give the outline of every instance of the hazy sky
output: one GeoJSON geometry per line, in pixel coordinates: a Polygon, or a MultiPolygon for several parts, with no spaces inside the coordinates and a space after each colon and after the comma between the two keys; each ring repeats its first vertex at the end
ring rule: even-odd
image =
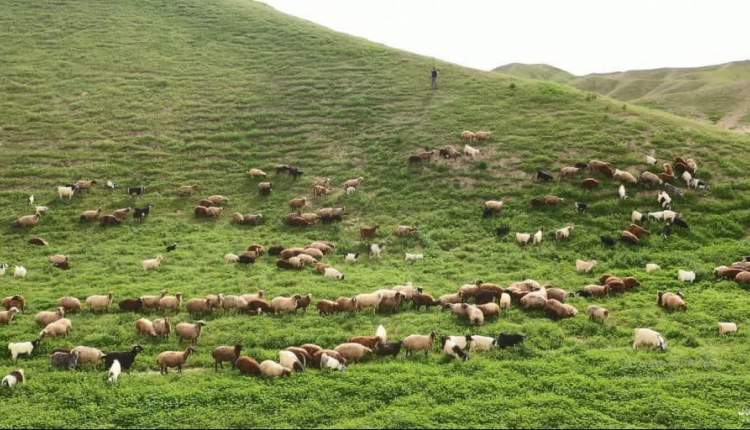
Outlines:
{"type": "Polygon", "coordinates": [[[750,59],[750,0],[744,0],[487,0],[262,0],[279,10],[318,23],[335,30],[359,36],[397,48],[475,68],[488,70],[511,62],[552,64],[576,74],[662,67],[689,67],[750,59]]]}

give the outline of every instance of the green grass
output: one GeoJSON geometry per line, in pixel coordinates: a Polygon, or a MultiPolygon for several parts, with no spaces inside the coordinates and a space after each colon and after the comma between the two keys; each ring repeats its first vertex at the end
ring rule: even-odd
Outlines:
{"type": "MultiPolygon", "coordinates": [[[[560,323],[516,308],[479,328],[469,327],[441,311],[321,317],[314,312],[286,317],[213,314],[186,373],[164,377],[154,372],[158,352],[183,348],[172,338],[161,343],[137,337],[133,329],[136,313],[75,314],[73,336],[44,343],[43,354],[20,362],[30,380],[13,391],[1,390],[0,427],[734,427],[747,426],[749,293],[732,282],[711,281],[711,269],[747,254],[749,138],[663,113],[602,98],[558,84],[523,80],[441,64],[441,89],[429,90],[431,60],[342,35],[244,0],[126,1],[119,2],[3,0],[0,9],[0,217],[3,221],[0,260],[28,267],[27,279],[0,278],[0,296],[21,293],[30,300],[29,310],[9,326],[0,327],[0,345],[36,337],[33,313],[54,307],[57,298],[115,292],[116,300],[167,289],[190,298],[212,293],[252,292],[263,287],[271,296],[310,292],[317,298],[334,298],[412,281],[437,296],[477,278],[506,285],[529,277],[574,291],[606,272],[637,276],[643,285],[637,292],[597,301],[611,310],[611,320],[603,327],[582,316],[590,300],[570,299],[582,314],[560,323]],[[522,348],[476,355],[465,363],[449,362],[436,353],[427,358],[374,360],[333,375],[312,370],[285,380],[246,379],[231,371],[212,372],[210,353],[214,346],[241,341],[256,359],[276,359],[279,348],[311,341],[330,348],[354,335],[370,335],[382,322],[393,339],[437,329],[444,334],[523,332],[530,336],[522,348]],[[694,228],[665,242],[655,235],[639,248],[602,249],[598,237],[627,227],[631,209],[654,210],[656,192],[632,189],[630,201],[617,201],[614,183],[590,195],[569,183],[545,185],[532,181],[537,167],[555,169],[579,160],[604,159],[635,172],[644,169],[642,154],[653,148],[661,161],[684,155],[698,159],[701,176],[714,184],[710,194],[691,193],[675,204],[694,228]],[[222,257],[252,243],[302,245],[314,239],[334,240],[339,252],[326,259],[348,275],[344,282],[326,281],[311,270],[291,273],[277,269],[267,256],[251,267],[224,265],[222,257]],[[83,345],[121,351],[136,343],[146,346],[131,375],[123,375],[117,387],[106,386],[104,371],[52,372],[46,354],[55,348],[83,345]],[[338,190],[312,206],[346,206],[344,222],[300,230],[282,225],[287,199],[308,194],[314,176],[331,176],[336,184],[360,174],[367,179],[353,197],[338,190]],[[263,212],[266,225],[246,228],[230,225],[228,213],[216,222],[194,219],[190,212],[197,199],[177,197],[176,187],[190,183],[201,184],[204,194],[226,194],[232,199],[226,211],[263,212]],[[456,144],[462,129],[493,130],[477,161],[440,162],[417,168],[407,167],[406,157],[422,148],[456,144]],[[80,211],[101,206],[105,210],[150,203],[156,206],[149,220],[106,229],[77,222],[80,211]],[[579,225],[569,242],[522,248],[492,235],[497,224],[510,223],[514,232],[557,229],[570,221],[579,225]],[[111,179],[123,186],[145,184],[149,193],[137,199],[101,188],[61,203],[53,188],[80,178],[111,179]],[[376,223],[384,227],[378,240],[388,244],[383,260],[344,265],[343,252],[361,248],[357,229],[376,223]],[[299,165],[306,173],[298,182],[274,176],[274,194],[263,199],[245,173],[251,166],[269,170],[278,162],[299,165]],[[665,354],[631,351],[633,329],[645,325],[661,331],[671,343],[665,354]],[[9,222],[30,211],[25,198],[32,193],[51,210],[31,232],[10,229],[9,222]],[[656,291],[682,289],[690,311],[671,315],[655,306],[656,291]],[[139,262],[162,252],[166,241],[180,242],[159,270],[144,274],[139,262]],[[527,201],[552,192],[570,201],[559,209],[531,210],[527,201]],[[481,219],[481,201],[503,197],[508,207],[499,219],[481,219]],[[418,239],[399,239],[390,234],[397,224],[419,224],[422,233],[418,239]],[[675,280],[678,267],[699,270],[700,282],[686,287],[675,280]],[[578,257],[601,261],[593,275],[576,274],[573,264],[578,257]],[[46,256],[60,252],[71,256],[71,271],[50,268],[46,256]],[[726,319],[741,325],[736,337],[718,338],[715,324],[726,319]],[[402,252],[424,251],[425,261],[405,265],[402,252]],[[584,198],[591,204],[590,214],[576,215],[571,203],[584,198]],[[47,238],[51,246],[43,249],[25,244],[32,234],[47,238]],[[644,274],[646,262],[660,263],[663,272],[644,274]]],[[[14,368],[6,352],[0,352],[0,376],[14,368]]],[[[190,320],[183,311],[175,320],[190,320]]]]}
{"type": "Polygon", "coordinates": [[[500,67],[494,70],[517,77],[563,82],[583,90],[595,92],[617,99],[653,108],[660,109],[679,115],[712,123],[725,128],[750,131],[750,105],[747,100],[750,95],[750,61],[738,61],[719,65],[694,68],[668,68],[648,70],[638,70],[610,73],[597,73],[577,77],[557,68],[543,64],[534,65],[512,64],[500,67]]]}

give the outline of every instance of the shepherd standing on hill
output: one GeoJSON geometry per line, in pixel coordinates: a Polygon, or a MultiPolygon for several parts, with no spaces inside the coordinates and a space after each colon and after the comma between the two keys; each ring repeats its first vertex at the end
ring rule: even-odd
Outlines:
{"type": "Polygon", "coordinates": [[[439,71],[434,67],[433,66],[431,73],[432,84],[432,89],[435,90],[437,89],[438,83],[438,77],[439,71]]]}

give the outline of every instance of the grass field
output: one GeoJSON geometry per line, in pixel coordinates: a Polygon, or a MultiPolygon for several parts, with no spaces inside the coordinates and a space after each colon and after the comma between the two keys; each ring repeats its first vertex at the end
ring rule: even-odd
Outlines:
{"type": "MultiPolygon", "coordinates": [[[[504,285],[529,277],[574,291],[607,273],[637,276],[643,285],[638,291],[597,301],[570,299],[581,312],[576,318],[557,322],[517,308],[480,327],[470,327],[444,312],[407,310],[390,317],[366,313],[321,317],[315,312],[285,316],[212,315],[185,374],[160,376],[154,360],[160,351],[182,349],[174,337],[158,342],[136,336],[133,324],[141,315],[117,312],[73,315],[73,335],[44,343],[41,355],[19,361],[29,381],[15,390],[0,390],[0,427],[748,427],[750,295],[731,281],[714,282],[711,269],[749,255],[750,181],[747,177],[749,137],[553,83],[522,80],[441,63],[441,89],[430,91],[429,73],[434,61],[336,33],[246,0],[123,1],[119,2],[0,0],[0,217],[3,221],[0,261],[27,266],[27,279],[0,278],[0,296],[23,293],[31,306],[9,326],[0,326],[0,376],[14,368],[4,347],[10,341],[32,340],[39,331],[32,318],[36,312],[54,308],[57,298],[115,292],[115,300],[168,290],[192,298],[211,293],[247,293],[263,288],[272,296],[311,292],[316,299],[351,295],[412,281],[437,297],[477,278],[504,285]],[[280,380],[245,378],[228,369],[214,373],[210,351],[216,346],[241,341],[256,360],[276,359],[279,348],[310,342],[332,347],[355,335],[373,335],[378,323],[386,326],[392,339],[437,330],[445,334],[521,332],[529,335],[524,347],[475,355],[466,363],[452,362],[435,353],[427,357],[374,360],[331,375],[313,370],[280,380]],[[590,194],[571,183],[536,184],[534,172],[599,157],[636,173],[646,168],[642,155],[653,148],[661,162],[685,155],[699,161],[699,176],[712,182],[710,194],[691,193],[674,204],[693,227],[665,241],[655,234],[641,247],[602,248],[598,238],[626,228],[631,210],[656,210],[655,192],[630,188],[631,200],[618,201],[614,182],[590,194]],[[300,272],[280,271],[268,256],[249,267],[223,264],[223,255],[253,244],[301,246],[317,238],[337,242],[339,252],[326,260],[346,273],[344,282],[328,281],[310,269],[300,272]],[[88,345],[111,351],[128,349],[137,342],[146,348],[131,373],[108,387],[103,370],[52,371],[46,354],[55,348],[88,345]],[[289,198],[308,195],[314,176],[331,176],[336,184],[361,175],[366,179],[356,195],[337,192],[314,202],[312,207],[346,206],[347,214],[342,223],[299,229],[282,225],[289,198]],[[218,221],[195,220],[190,211],[198,199],[178,197],[177,186],[199,183],[204,195],[223,194],[232,198],[225,212],[263,212],[268,222],[256,228],[231,225],[227,213],[218,221]],[[408,167],[406,157],[425,148],[457,144],[463,129],[493,130],[493,140],[479,145],[480,158],[408,167]],[[106,210],[149,203],[156,207],[148,220],[106,229],[77,222],[80,211],[100,207],[106,210]],[[555,230],[570,221],[578,226],[569,242],[555,243],[549,235],[543,244],[525,249],[493,235],[498,224],[509,223],[515,231],[555,230]],[[146,186],[147,195],[136,198],[100,187],[69,202],[57,199],[54,187],[83,178],[146,186]],[[388,244],[383,259],[344,264],[343,252],[361,249],[358,228],[375,224],[384,227],[378,241],[388,244]],[[262,198],[246,172],[251,166],[271,171],[276,163],[298,164],[306,173],[297,181],[273,176],[274,194],[262,198]],[[634,327],[658,329],[670,342],[666,354],[631,350],[634,327]],[[51,210],[31,232],[9,228],[11,221],[32,211],[25,201],[30,193],[51,210]],[[656,290],[684,290],[690,309],[685,313],[668,314],[655,305],[656,290]],[[546,194],[565,196],[569,203],[558,209],[531,210],[529,199],[546,194]],[[180,243],[160,269],[144,274],[140,261],[164,253],[165,242],[180,243]],[[507,209],[499,218],[482,219],[480,205],[488,198],[505,198],[507,209]],[[583,316],[589,303],[604,304],[612,313],[604,327],[583,316]],[[420,238],[399,240],[391,232],[397,224],[419,225],[420,238]],[[601,263],[591,276],[575,273],[575,258],[596,259],[601,263]],[[696,269],[700,280],[689,287],[676,282],[677,268],[696,269]],[[718,338],[717,321],[736,321],[741,329],[736,336],[718,338]],[[56,253],[71,256],[71,270],[51,268],[46,256],[56,253]],[[578,216],[571,205],[576,199],[590,202],[590,213],[578,216]],[[425,252],[425,261],[406,265],[403,252],[425,252]],[[50,246],[42,249],[25,243],[33,234],[48,239],[50,246]],[[646,262],[660,263],[662,272],[645,274],[646,262]]],[[[191,320],[184,310],[175,321],[191,320]]]]}
{"type": "Polygon", "coordinates": [[[577,77],[557,68],[544,64],[521,64],[515,63],[496,68],[497,71],[522,78],[548,80],[567,83],[580,89],[599,93],[613,98],[648,107],[665,110],[675,114],[712,123],[724,128],[750,132],[750,61],[745,60],[710,66],[691,68],[665,68],[649,70],[637,70],[609,73],[595,73],[577,77]]]}

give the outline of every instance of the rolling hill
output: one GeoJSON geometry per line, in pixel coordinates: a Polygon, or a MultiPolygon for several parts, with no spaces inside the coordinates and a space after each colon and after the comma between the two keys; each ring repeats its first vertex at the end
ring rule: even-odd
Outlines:
{"type": "MultiPolygon", "coordinates": [[[[0,11],[0,174],[1,262],[27,267],[27,278],[0,277],[0,297],[23,294],[29,308],[0,332],[0,377],[21,366],[29,381],[13,390],[0,389],[0,427],[639,427],[738,427],[747,425],[749,291],[731,281],[714,281],[711,269],[748,255],[750,137],[668,114],[604,98],[557,83],[526,80],[441,63],[441,89],[430,91],[432,60],[338,33],[246,0],[131,0],[119,2],[7,0],[0,11]],[[251,316],[230,311],[200,316],[208,323],[184,374],[159,375],[155,360],[159,352],[186,348],[174,336],[160,341],[136,335],[133,324],[139,317],[158,318],[162,313],[90,312],[69,315],[74,327],[68,338],[45,339],[40,352],[13,365],[5,348],[9,342],[30,341],[40,333],[33,314],[55,308],[58,297],[113,293],[116,301],[166,290],[193,298],[212,293],[239,294],[263,289],[271,296],[311,293],[316,302],[411,282],[437,297],[478,279],[503,285],[530,278],[575,292],[605,273],[637,276],[642,285],[636,291],[597,300],[574,296],[567,301],[580,311],[575,318],[553,322],[540,311],[524,311],[517,307],[475,328],[438,309],[383,315],[366,312],[320,316],[313,309],[295,314],[251,316]],[[313,370],[280,379],[244,377],[227,367],[214,373],[211,352],[215,346],[243,343],[245,353],[259,360],[278,359],[279,348],[311,342],[330,348],[356,335],[372,335],[382,323],[393,340],[415,333],[468,334],[524,333],[528,337],[523,347],[473,354],[467,362],[454,362],[438,354],[368,360],[336,373],[313,370]],[[641,247],[602,247],[598,236],[627,228],[632,210],[657,210],[655,190],[631,186],[629,200],[616,199],[616,184],[607,180],[600,190],[584,192],[572,181],[535,182],[536,171],[599,158],[636,173],[647,168],[642,155],[653,149],[661,163],[682,155],[699,161],[699,176],[713,184],[710,193],[689,192],[674,204],[692,226],[662,240],[658,223],[641,247]],[[326,280],[309,267],[302,271],[278,270],[273,257],[263,256],[253,265],[227,265],[222,256],[244,250],[250,244],[301,246],[315,239],[336,242],[336,253],[323,259],[347,274],[343,281],[326,280]],[[130,372],[108,387],[104,370],[52,371],[47,355],[55,349],[86,345],[109,351],[129,350],[136,342],[145,348],[130,372]],[[480,156],[408,166],[406,159],[426,147],[458,146],[461,130],[492,130],[492,140],[476,144],[480,156]],[[289,198],[311,196],[309,211],[329,206],[346,208],[344,221],[301,228],[283,225],[289,198]],[[146,206],[155,205],[147,220],[107,228],[78,221],[83,210],[146,206]],[[653,327],[670,342],[666,353],[631,350],[634,328],[653,327]],[[231,200],[218,220],[197,219],[191,214],[200,197],[223,193],[231,200]],[[690,310],[670,314],[655,305],[657,290],[684,290],[690,310]],[[26,200],[30,194],[50,209],[37,226],[27,231],[9,226],[17,217],[34,212],[26,200]],[[358,229],[380,224],[377,242],[387,246],[382,259],[369,259],[358,229]],[[56,187],[84,178],[97,180],[98,186],[67,201],[57,198],[56,187]],[[246,171],[254,167],[268,171],[274,192],[262,197],[246,171]],[[534,232],[542,226],[548,234],[542,244],[520,248],[512,239],[514,232],[534,232]],[[254,227],[231,224],[231,212],[264,214],[265,224],[254,227]],[[612,315],[604,326],[586,319],[585,310],[593,302],[607,307],[612,315]],[[530,199],[552,193],[567,199],[559,208],[532,209],[530,199]],[[309,190],[317,177],[331,177],[335,192],[313,200],[309,190]],[[499,217],[482,218],[482,201],[501,197],[507,206],[499,217]],[[296,181],[273,172],[277,163],[298,165],[305,173],[296,181]],[[571,222],[577,226],[568,242],[554,242],[551,232],[571,222]],[[717,337],[718,321],[736,321],[741,329],[735,336],[717,337]],[[678,268],[697,270],[699,281],[688,286],[675,280],[678,268]],[[58,253],[70,256],[71,270],[51,268],[47,256],[58,253]],[[400,224],[419,226],[418,238],[397,238],[392,232],[400,224]],[[575,272],[576,258],[600,261],[592,275],[575,272]],[[159,269],[144,273],[140,261],[161,254],[167,258],[159,269]],[[356,193],[346,196],[340,183],[358,176],[366,178],[356,193]],[[183,198],[175,190],[186,183],[200,185],[201,194],[183,198]],[[424,262],[405,263],[404,252],[424,252],[424,262]],[[124,188],[144,184],[146,194],[130,198],[124,188]],[[494,230],[501,224],[511,225],[512,235],[498,239],[494,230]],[[27,244],[32,235],[49,240],[48,248],[27,244]],[[588,214],[575,213],[573,201],[588,201],[588,214]],[[344,263],[345,252],[362,252],[357,264],[344,263]],[[662,272],[645,273],[647,262],[660,263],[662,272]],[[114,191],[102,186],[108,179],[120,185],[114,191]],[[171,241],[179,244],[173,253],[163,249],[171,241]]],[[[182,309],[173,322],[195,320],[182,309]]]]}
{"type": "Polygon", "coordinates": [[[625,101],[653,108],[660,109],[679,115],[712,123],[724,128],[750,132],[750,60],[696,68],[668,68],[648,70],[639,70],[611,73],[591,74],[577,77],[548,65],[526,65],[515,63],[495,69],[500,72],[523,78],[550,80],[567,83],[583,90],[594,92],[625,101]]]}

